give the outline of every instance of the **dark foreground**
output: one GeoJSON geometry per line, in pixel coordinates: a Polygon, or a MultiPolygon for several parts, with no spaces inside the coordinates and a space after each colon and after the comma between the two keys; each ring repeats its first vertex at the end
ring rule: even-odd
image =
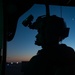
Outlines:
{"type": "Polygon", "coordinates": [[[13,64],[6,64],[6,74],[4,75],[23,75],[23,72],[21,71],[22,63],[17,64],[15,63],[13,64]]]}

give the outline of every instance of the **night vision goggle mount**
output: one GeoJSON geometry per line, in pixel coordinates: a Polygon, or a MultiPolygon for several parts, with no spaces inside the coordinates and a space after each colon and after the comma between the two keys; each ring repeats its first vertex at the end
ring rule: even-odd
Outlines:
{"type": "MultiPolygon", "coordinates": [[[[31,15],[30,15],[21,23],[26,27],[27,26],[31,29],[38,29],[36,30],[41,29],[39,28],[43,25],[39,23],[42,23],[44,21],[44,17],[50,17],[49,8],[49,4],[45,4],[46,8],[46,15],[44,16],[39,16],[36,21],[37,22],[32,23],[32,20],[35,18],[31,15]]],[[[47,20],[48,20],[48,19],[47,18],[47,20]]]]}

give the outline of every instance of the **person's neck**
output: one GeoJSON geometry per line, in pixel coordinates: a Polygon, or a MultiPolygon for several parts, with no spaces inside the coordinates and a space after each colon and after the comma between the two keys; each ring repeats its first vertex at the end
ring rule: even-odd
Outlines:
{"type": "Polygon", "coordinates": [[[59,44],[59,43],[55,44],[54,44],[42,45],[42,48],[45,49],[57,47],[59,44]]]}

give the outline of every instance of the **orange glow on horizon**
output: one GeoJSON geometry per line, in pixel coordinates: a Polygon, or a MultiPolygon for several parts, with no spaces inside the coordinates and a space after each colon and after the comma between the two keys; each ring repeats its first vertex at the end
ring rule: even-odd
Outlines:
{"type": "Polygon", "coordinates": [[[8,57],[6,58],[6,62],[20,62],[24,61],[28,61],[32,58],[29,56],[27,56],[23,57],[25,56],[21,57],[20,56],[18,57],[8,57]]]}

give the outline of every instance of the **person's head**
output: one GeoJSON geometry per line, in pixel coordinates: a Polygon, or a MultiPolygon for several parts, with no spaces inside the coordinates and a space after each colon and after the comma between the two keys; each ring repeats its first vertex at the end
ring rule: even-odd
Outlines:
{"type": "Polygon", "coordinates": [[[63,18],[58,17],[54,15],[53,16],[45,17],[47,16],[43,17],[37,18],[36,22],[33,24],[38,25],[37,31],[38,29],[38,34],[36,35],[36,39],[35,44],[40,46],[45,45],[57,44],[62,40],[66,38],[68,36],[69,28],[66,27],[66,23],[65,23],[63,18]]]}

